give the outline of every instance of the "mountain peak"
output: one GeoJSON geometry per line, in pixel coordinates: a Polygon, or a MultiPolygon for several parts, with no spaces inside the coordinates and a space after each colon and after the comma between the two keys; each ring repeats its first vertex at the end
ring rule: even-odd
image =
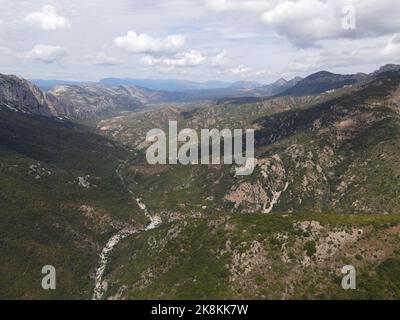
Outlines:
{"type": "Polygon", "coordinates": [[[279,79],[275,82],[272,84],[282,86],[288,83],[288,81],[286,79],[282,78],[279,79]]]}
{"type": "Polygon", "coordinates": [[[13,110],[17,110],[21,112],[28,113],[37,114],[45,116],[51,116],[57,114],[48,103],[45,96],[41,90],[30,82],[20,77],[13,75],[6,75],[0,74],[0,99],[1,105],[13,110]]]}
{"type": "Polygon", "coordinates": [[[379,75],[383,73],[390,72],[400,72],[400,65],[394,64],[387,64],[383,66],[382,66],[377,70],[371,73],[371,76],[375,76],[379,75]]]}
{"type": "Polygon", "coordinates": [[[296,96],[307,95],[313,95],[322,93],[330,90],[334,90],[339,89],[347,85],[351,85],[355,83],[364,79],[367,75],[362,73],[345,75],[337,74],[327,71],[320,71],[310,75],[303,79],[297,82],[297,84],[293,86],[280,95],[292,95],[296,96]]]}

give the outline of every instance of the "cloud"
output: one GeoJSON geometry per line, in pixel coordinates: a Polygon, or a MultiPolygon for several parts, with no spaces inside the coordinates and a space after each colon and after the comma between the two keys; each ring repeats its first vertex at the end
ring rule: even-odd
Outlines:
{"type": "Polygon", "coordinates": [[[381,51],[381,54],[385,57],[391,59],[396,59],[398,62],[400,55],[400,35],[396,35],[390,39],[386,45],[381,51]]]}
{"type": "Polygon", "coordinates": [[[230,72],[234,75],[244,75],[248,74],[250,70],[249,68],[242,65],[239,66],[231,69],[230,68],[230,72]]]}
{"type": "Polygon", "coordinates": [[[400,63],[400,35],[395,36],[382,38],[370,39],[351,40],[347,39],[339,40],[334,44],[326,48],[320,48],[312,52],[308,51],[302,53],[289,63],[287,67],[287,71],[298,73],[299,72],[303,74],[317,71],[323,69],[330,70],[336,68],[351,68],[351,72],[355,72],[360,71],[359,66],[369,66],[368,69],[389,63],[400,63]]]}
{"type": "Polygon", "coordinates": [[[227,53],[225,49],[218,54],[210,58],[210,60],[211,66],[220,67],[218,66],[223,66],[229,64],[230,61],[228,57],[227,58],[227,53]]]}
{"type": "Polygon", "coordinates": [[[247,1],[235,0],[206,0],[207,7],[212,10],[220,12],[236,10],[245,11],[252,11],[259,12],[260,10],[264,10],[268,9],[273,1],[259,0],[251,0],[247,1]]]}
{"type": "Polygon", "coordinates": [[[88,58],[93,59],[93,63],[94,65],[109,66],[117,65],[123,63],[119,59],[109,56],[105,53],[104,52],[100,52],[95,56],[88,56],[88,58]]]}
{"type": "Polygon", "coordinates": [[[258,77],[267,76],[271,75],[271,72],[267,69],[262,69],[254,71],[253,71],[252,75],[258,77]]]}
{"type": "Polygon", "coordinates": [[[329,40],[341,38],[358,39],[383,36],[391,34],[400,30],[400,21],[399,17],[400,1],[396,0],[349,0],[277,0],[263,1],[207,0],[207,8],[218,12],[235,11],[240,13],[251,12],[258,15],[262,23],[269,26],[279,34],[287,38],[290,42],[299,47],[307,47],[314,46],[316,42],[323,40],[329,40]],[[347,29],[343,27],[343,21],[350,12],[345,8],[354,8],[355,18],[355,29],[347,29]]]}
{"type": "Polygon", "coordinates": [[[278,3],[272,8],[263,13],[261,17],[262,22],[275,28],[278,33],[287,37],[290,41],[299,46],[308,46],[319,40],[337,37],[345,31],[342,27],[341,22],[341,8],[337,4],[338,1],[302,0],[296,1],[285,0],[278,3]]]}
{"type": "Polygon", "coordinates": [[[228,72],[229,73],[235,76],[244,77],[248,77],[246,78],[253,77],[263,77],[271,74],[270,73],[269,70],[265,69],[254,69],[244,65],[240,65],[236,67],[229,69],[228,72]]]}
{"type": "Polygon", "coordinates": [[[13,54],[12,50],[7,47],[1,46],[0,47],[0,53],[4,54],[5,55],[10,55],[12,56],[13,54]]]}
{"type": "Polygon", "coordinates": [[[315,63],[317,62],[311,63],[303,61],[305,60],[299,61],[300,60],[295,60],[291,62],[290,62],[288,66],[288,70],[294,72],[306,72],[316,69],[314,68],[318,68],[318,65],[315,63]]]}
{"type": "Polygon", "coordinates": [[[142,58],[142,62],[147,65],[151,66],[158,65],[166,67],[189,67],[198,66],[202,64],[208,58],[200,52],[195,50],[190,51],[176,54],[173,58],[166,57],[156,58],[157,57],[147,56],[142,58]]]}
{"type": "Polygon", "coordinates": [[[195,67],[200,66],[221,67],[227,65],[229,62],[229,58],[227,57],[227,53],[224,49],[219,53],[215,55],[206,54],[196,50],[192,50],[190,51],[177,53],[171,57],[166,56],[162,57],[146,56],[141,59],[143,63],[149,66],[160,66],[167,69],[165,70],[170,70],[176,67],[195,67]]]}
{"type": "Polygon", "coordinates": [[[178,51],[184,46],[185,42],[185,38],[181,35],[169,35],[164,38],[154,38],[144,33],[138,34],[134,31],[128,31],[125,36],[117,37],[114,41],[117,46],[130,52],[139,53],[173,53],[178,51]]]}
{"type": "Polygon", "coordinates": [[[25,19],[26,22],[37,25],[44,30],[49,30],[66,29],[70,27],[70,24],[66,18],[57,14],[55,7],[48,5],[44,5],[40,11],[33,12],[26,16],[25,19]]]}
{"type": "Polygon", "coordinates": [[[18,54],[16,55],[20,58],[28,59],[42,62],[48,64],[58,62],[67,55],[67,51],[64,47],[58,46],[46,45],[38,44],[33,47],[33,49],[27,52],[18,54]]]}

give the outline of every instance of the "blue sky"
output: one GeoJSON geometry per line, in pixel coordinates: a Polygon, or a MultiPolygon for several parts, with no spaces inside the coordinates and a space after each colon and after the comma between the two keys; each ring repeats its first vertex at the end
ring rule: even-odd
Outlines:
{"type": "Polygon", "coordinates": [[[322,69],[341,73],[370,72],[385,63],[400,63],[400,1],[396,0],[174,0],[149,0],[145,1],[129,0],[45,0],[23,0],[10,1],[0,0],[0,73],[15,74],[29,78],[83,80],[95,80],[105,77],[126,77],[137,78],[207,80],[252,80],[269,83],[281,77],[291,78],[297,75],[303,76],[322,69]],[[344,27],[343,20],[355,23],[344,27]]]}

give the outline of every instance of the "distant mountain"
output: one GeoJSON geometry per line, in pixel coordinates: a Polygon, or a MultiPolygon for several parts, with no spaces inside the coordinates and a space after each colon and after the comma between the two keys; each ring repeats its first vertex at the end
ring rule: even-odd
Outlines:
{"type": "Polygon", "coordinates": [[[77,85],[94,84],[95,82],[74,81],[64,80],[51,80],[33,79],[29,79],[30,83],[31,82],[37,86],[42,90],[44,91],[48,91],[59,85],[77,85]]]}
{"type": "Polygon", "coordinates": [[[97,84],[95,85],[67,85],[57,86],[46,94],[48,99],[56,102],[58,111],[64,115],[74,118],[87,118],[117,110],[134,110],[143,107],[147,104],[164,101],[168,99],[168,94],[160,91],[156,91],[132,86],[127,86],[109,87],[97,84]]]}
{"type": "Polygon", "coordinates": [[[121,86],[114,88],[94,84],[78,85],[63,85],[57,86],[50,91],[44,92],[29,81],[19,77],[0,74],[0,108],[22,113],[39,115],[51,117],[54,116],[59,116],[78,119],[84,119],[120,110],[133,110],[141,108],[147,104],[165,101],[173,99],[174,95],[162,92],[131,86],[121,86]]]}
{"type": "Polygon", "coordinates": [[[171,79],[167,80],[145,79],[117,78],[105,78],[97,82],[89,81],[52,80],[36,79],[30,79],[30,81],[44,91],[49,91],[53,89],[57,86],[66,85],[76,85],[80,86],[85,85],[93,85],[98,84],[110,87],[127,86],[135,86],[155,90],[173,92],[183,92],[199,90],[228,89],[253,89],[261,86],[262,84],[252,81],[246,81],[228,82],[213,80],[203,82],[199,82],[186,80],[179,80],[171,79]]]}
{"type": "Polygon", "coordinates": [[[69,117],[83,119],[120,110],[136,110],[146,108],[149,104],[166,103],[174,103],[217,100],[227,97],[233,98],[255,96],[254,89],[240,88],[251,83],[244,83],[237,83],[238,88],[203,89],[180,91],[166,91],[156,90],[130,85],[109,86],[97,84],[81,85],[67,85],[57,86],[45,94],[49,102],[55,100],[54,104],[59,112],[69,117]]]}
{"type": "Polygon", "coordinates": [[[233,83],[227,88],[238,89],[252,89],[260,87],[261,85],[260,83],[252,81],[238,81],[233,83]]]}
{"type": "MultiPolygon", "coordinates": [[[[154,90],[132,85],[126,85],[110,86],[99,84],[68,84],[58,85],[48,91],[43,92],[36,86],[29,81],[15,76],[10,76],[0,75],[0,102],[1,106],[16,111],[47,116],[59,116],[77,119],[85,119],[101,115],[109,115],[121,110],[139,110],[144,108],[151,104],[170,102],[185,102],[207,100],[211,100],[227,96],[240,96],[247,95],[250,89],[241,89],[240,87],[255,85],[254,83],[240,82],[236,83],[237,88],[203,89],[180,91],[173,92],[169,91],[154,90]]],[[[210,81],[207,85],[217,85],[217,83],[210,81]]]]}
{"type": "Polygon", "coordinates": [[[298,82],[302,80],[302,78],[301,77],[297,77],[288,81],[283,78],[282,78],[271,84],[266,85],[258,88],[256,90],[260,95],[265,96],[271,96],[279,94],[290,88],[291,88],[297,84],[298,82]]]}
{"type": "MultiPolygon", "coordinates": [[[[239,81],[232,83],[217,81],[197,82],[193,81],[177,80],[128,79],[110,78],[104,79],[97,83],[71,82],[67,84],[57,85],[49,91],[43,92],[36,86],[27,80],[14,76],[0,75],[0,102],[2,106],[23,112],[49,116],[64,116],[77,119],[83,119],[101,115],[109,115],[121,110],[142,110],[150,104],[190,102],[215,100],[221,102],[234,104],[253,103],[275,96],[302,96],[315,95],[340,88],[373,78],[387,72],[400,71],[400,65],[387,65],[368,75],[361,73],[350,75],[335,74],[327,71],[321,71],[310,75],[303,79],[299,77],[289,80],[282,78],[270,84],[262,86],[258,82],[244,81],[239,81]]],[[[34,80],[37,84],[48,88],[55,84],[64,82],[57,80],[34,80]]]]}
{"type": "Polygon", "coordinates": [[[281,95],[289,96],[293,96],[312,95],[319,94],[327,91],[341,88],[347,85],[351,85],[360,81],[368,77],[366,74],[360,73],[352,75],[346,75],[336,74],[326,71],[321,71],[308,76],[301,80],[294,86],[281,93],[281,95]]]}
{"type": "Polygon", "coordinates": [[[100,84],[108,86],[118,86],[122,85],[131,86],[138,86],[154,90],[173,91],[177,91],[208,90],[214,89],[235,88],[235,89],[254,88],[260,86],[260,84],[255,82],[245,81],[241,81],[233,83],[220,81],[213,81],[199,82],[183,80],[173,80],[175,79],[167,80],[141,79],[117,78],[107,78],[99,81],[100,84]]]}

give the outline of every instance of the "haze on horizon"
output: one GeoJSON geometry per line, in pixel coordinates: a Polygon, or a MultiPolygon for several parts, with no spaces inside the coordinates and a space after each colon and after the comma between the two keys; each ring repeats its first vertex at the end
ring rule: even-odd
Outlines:
{"type": "Polygon", "coordinates": [[[400,63],[400,20],[399,16],[400,2],[396,0],[333,0],[329,1],[317,0],[153,0],[149,1],[123,0],[108,1],[102,0],[69,1],[65,0],[27,1],[18,0],[11,2],[0,0],[0,73],[15,74],[28,78],[79,80],[96,80],[106,77],[148,78],[157,79],[219,80],[230,81],[246,80],[269,82],[281,77],[303,76],[322,69],[340,73],[370,72],[385,63],[400,63]],[[342,27],[343,8],[350,5],[355,9],[356,29],[347,30],[342,27]]]}

